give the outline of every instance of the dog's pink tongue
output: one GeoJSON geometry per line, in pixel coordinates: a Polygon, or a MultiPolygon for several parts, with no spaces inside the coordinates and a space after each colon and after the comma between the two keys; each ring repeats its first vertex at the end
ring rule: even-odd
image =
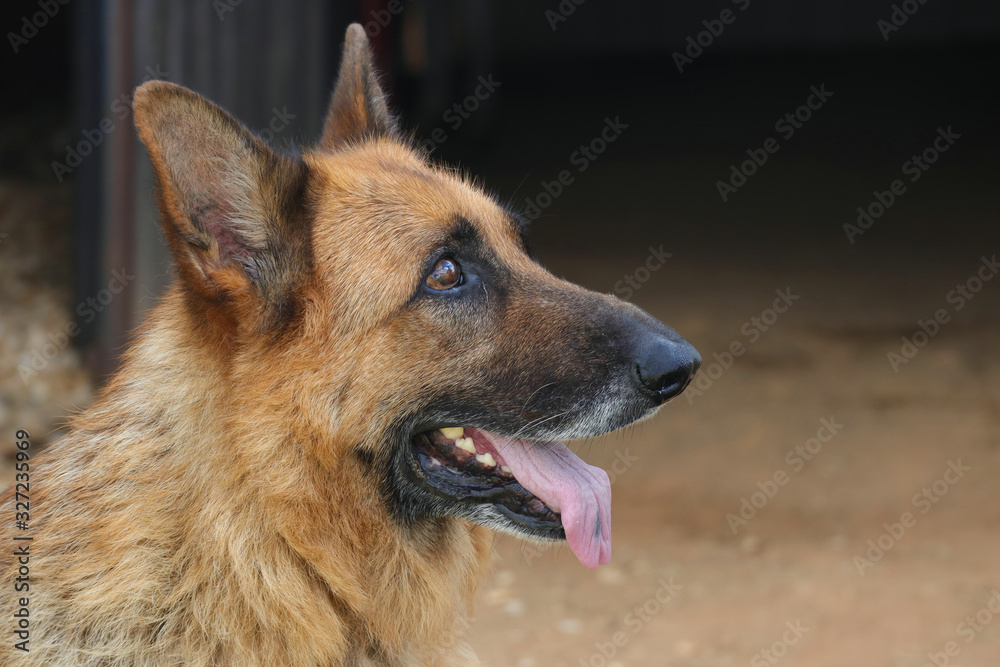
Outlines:
{"type": "Polygon", "coordinates": [[[532,442],[510,438],[492,433],[482,432],[491,442],[518,482],[552,509],[559,512],[569,545],[582,564],[591,569],[611,561],[611,522],[610,515],[611,493],[609,476],[602,469],[588,465],[560,442],[532,442]]]}

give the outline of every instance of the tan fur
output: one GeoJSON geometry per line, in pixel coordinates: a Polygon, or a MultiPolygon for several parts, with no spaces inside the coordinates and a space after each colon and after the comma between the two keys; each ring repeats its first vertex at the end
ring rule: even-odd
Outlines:
{"type": "MultiPolygon", "coordinates": [[[[30,652],[17,651],[10,636],[0,645],[0,665],[291,666],[361,667],[466,666],[479,664],[462,640],[478,587],[491,567],[489,530],[439,510],[404,516],[392,486],[403,423],[438,401],[477,391],[479,404],[526,421],[545,421],[545,408],[528,402],[544,386],[601,387],[618,346],[607,343],[612,314],[651,327],[652,318],[632,306],[556,279],[527,256],[515,220],[479,188],[451,170],[434,166],[399,138],[378,84],[362,28],[352,25],[322,140],[300,158],[279,156],[221,109],[187,89],[160,81],[144,84],[135,95],[136,124],[154,167],[162,226],[177,267],[177,280],[137,334],[119,370],[92,407],[72,420],[70,433],[31,463],[31,591],[3,595],[0,613],[9,623],[21,595],[30,599],[30,652]],[[480,282],[475,303],[418,298],[427,268],[458,224],[472,227],[502,283],[480,282]]],[[[12,544],[13,488],[0,497],[5,544],[12,544]]],[[[6,545],[0,558],[3,586],[11,586],[19,565],[6,545]]],[[[643,414],[622,410],[615,424],[623,425],[643,414]]],[[[632,383],[633,356],[620,365],[632,383]]],[[[647,412],[655,405],[648,397],[634,400],[647,412]]]]}
{"type": "MultiPolygon", "coordinates": [[[[386,285],[412,282],[412,277],[387,270],[399,261],[387,252],[365,253],[377,240],[354,230],[350,250],[373,261],[353,267],[356,274],[320,270],[310,298],[318,305],[295,344],[281,350],[248,339],[237,353],[225,354],[204,345],[176,287],[151,316],[118,374],[94,407],[73,422],[73,432],[38,461],[33,478],[32,640],[30,658],[33,664],[342,665],[369,651],[382,654],[382,664],[449,664],[438,652],[454,649],[474,592],[490,562],[488,531],[457,520],[442,520],[431,544],[447,543],[447,549],[423,550],[401,535],[352,459],[337,447],[344,433],[377,435],[385,425],[371,407],[379,376],[395,378],[398,371],[380,371],[372,357],[391,354],[380,343],[397,335],[378,315],[392,312],[402,295],[387,289],[378,301],[356,289],[374,274],[386,285]],[[333,406],[312,399],[339,394],[333,406]],[[349,301],[350,295],[369,304],[362,311],[349,301]],[[373,383],[357,375],[365,367],[373,383]]],[[[322,226],[315,241],[319,263],[339,261],[334,239],[324,239],[322,226]]],[[[313,157],[331,180],[344,179],[347,165],[313,157]]],[[[366,148],[389,159],[400,148],[366,148]]],[[[335,220],[343,202],[330,203],[326,215],[335,220]]],[[[347,161],[371,163],[374,158],[355,154],[347,161]]],[[[6,642],[3,664],[12,658],[6,642]]],[[[2,507],[10,514],[9,492],[2,507]]]]}
{"type": "MultiPolygon", "coordinates": [[[[268,312],[268,300],[209,238],[187,221],[182,182],[220,178],[223,187],[244,193],[232,215],[273,225],[233,222],[255,252],[275,237],[294,245],[295,234],[283,229],[269,193],[281,190],[281,178],[268,171],[271,154],[262,144],[234,141],[226,120],[195,97],[166,84],[148,84],[136,96],[137,123],[157,171],[165,232],[178,264],[179,278],[139,332],[118,373],[89,410],[72,420],[72,432],[31,464],[31,651],[15,651],[9,637],[0,646],[1,665],[478,665],[461,640],[477,588],[491,565],[489,531],[450,517],[405,529],[392,517],[371,473],[349,449],[358,443],[378,453],[393,417],[419,397],[421,388],[460,373],[423,321],[400,314],[420,277],[422,259],[456,212],[476,221],[501,256],[536,278],[556,282],[523,256],[507,218],[486,195],[450,171],[432,167],[400,141],[386,135],[352,143],[338,124],[332,131],[342,142],[305,155],[316,210],[308,241],[309,271],[292,262],[274,266],[270,289],[293,292],[301,307],[279,336],[268,312]],[[169,152],[188,146],[191,132],[204,148],[203,161],[186,157],[189,176],[169,152]],[[174,125],[157,131],[154,111],[172,103],[180,110],[174,125]]],[[[7,587],[16,567],[6,546],[0,568],[7,587]]],[[[4,592],[2,616],[10,621],[16,598],[4,592]]],[[[11,490],[0,499],[3,517],[13,516],[11,490]]],[[[281,248],[285,258],[308,252],[304,246],[281,248]]]]}

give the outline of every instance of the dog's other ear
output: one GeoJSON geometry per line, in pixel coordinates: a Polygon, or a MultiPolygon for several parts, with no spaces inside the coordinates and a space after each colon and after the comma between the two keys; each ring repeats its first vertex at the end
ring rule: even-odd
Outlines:
{"type": "Polygon", "coordinates": [[[302,161],[279,156],[232,116],[196,93],[178,85],[153,80],[136,89],[134,101],[135,123],[152,161],[157,183],[157,199],[165,234],[183,280],[193,292],[213,302],[210,312],[226,311],[230,318],[264,330],[287,323],[295,311],[294,291],[310,265],[308,221],[303,208],[308,170],[302,161]]]}
{"type": "Polygon", "coordinates": [[[320,145],[324,149],[335,150],[342,144],[376,136],[395,136],[398,132],[397,125],[387,106],[386,96],[379,83],[369,42],[364,30],[360,24],[350,24],[347,30],[340,69],[327,114],[320,145]]]}

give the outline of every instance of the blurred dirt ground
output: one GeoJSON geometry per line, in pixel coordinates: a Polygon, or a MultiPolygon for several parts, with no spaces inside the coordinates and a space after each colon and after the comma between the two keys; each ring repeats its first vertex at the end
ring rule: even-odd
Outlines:
{"type": "MultiPolygon", "coordinates": [[[[929,95],[940,108],[891,103],[895,115],[872,121],[871,95],[904,100],[903,91],[858,81],[857,69],[837,83],[845,94],[778,154],[724,204],[712,186],[768,126],[752,102],[797,94],[782,77],[747,77],[745,96],[708,85],[689,98],[659,104],[619,98],[603,106],[628,111],[633,127],[588,174],[583,174],[532,227],[533,245],[550,270],[595,290],[608,291],[643,264],[651,245],[675,254],[630,297],[692,342],[706,360],[692,389],[663,408],[656,417],[636,427],[576,447],[589,463],[619,470],[613,485],[613,557],[610,565],[589,573],[564,546],[541,552],[509,537],[497,540],[497,573],[474,617],[474,646],[491,667],[711,667],[724,665],[838,667],[1000,667],[1000,276],[983,283],[971,299],[948,297],[1000,251],[995,179],[996,135],[976,104],[962,106],[956,94],[929,95]],[[970,129],[964,140],[852,245],[841,227],[900,171],[902,160],[927,144],[940,117],[970,129]],[[887,357],[941,308],[951,319],[894,372],[887,357]],[[752,342],[759,319],[786,287],[801,297],[752,342]],[[808,462],[794,452],[816,437],[824,419],[842,426],[808,462]],[[744,500],[762,505],[744,524],[726,517],[739,516],[744,500]],[[747,352],[731,361],[717,359],[738,340],[747,352]],[[684,135],[701,122],[712,130],[689,142],[684,135]],[[734,136],[710,140],[746,123],[734,136]],[[661,155],[648,150],[652,136],[661,155]]],[[[485,181],[530,197],[562,166],[555,162],[526,169],[500,163],[485,181]]],[[[591,131],[584,126],[540,128],[568,147],[591,131]]],[[[942,74],[912,88],[949,90],[958,80],[942,74]]]]}
{"type": "MultiPolygon", "coordinates": [[[[684,264],[680,259],[655,279],[684,284],[685,297],[668,302],[647,286],[638,303],[674,326],[701,349],[709,373],[714,356],[739,339],[748,350],[691,402],[681,395],[650,421],[626,432],[583,444],[578,450],[589,462],[610,469],[620,461],[613,488],[613,560],[594,574],[584,569],[564,546],[541,553],[510,538],[497,541],[497,572],[475,619],[475,645],[489,665],[510,667],[771,665],[920,667],[954,640],[961,652],[947,664],[986,667],[1000,664],[1000,614],[980,614],[993,622],[956,634],[958,625],[990,603],[1000,612],[1000,493],[1000,353],[997,349],[1000,318],[992,303],[973,301],[898,373],[892,372],[886,356],[913,327],[914,315],[933,311],[946,290],[920,290],[908,273],[873,275],[796,271],[796,285],[785,272],[684,264]],[[743,322],[772,304],[774,289],[790,287],[803,297],[752,345],[740,332],[743,322]],[[821,296],[871,286],[912,297],[882,302],[870,325],[857,324],[859,307],[821,296]],[[898,539],[881,538],[888,550],[870,566],[854,562],[907,511],[915,518],[898,539]],[[815,438],[824,418],[843,427],[807,461],[787,453],[815,438]],[[727,521],[760,487],[774,494],[743,523],[727,521]],[[951,462],[970,469],[952,485],[941,482],[951,462]],[[677,586],[664,605],[654,601],[664,583],[677,586]],[[785,485],[767,484],[779,470],[787,474],[785,485]],[[913,499],[928,486],[931,499],[913,499]]],[[[610,267],[557,259],[549,264],[597,284],[612,284],[621,275],[610,267]]],[[[928,284],[952,285],[954,270],[923,276],[928,284]]]]}

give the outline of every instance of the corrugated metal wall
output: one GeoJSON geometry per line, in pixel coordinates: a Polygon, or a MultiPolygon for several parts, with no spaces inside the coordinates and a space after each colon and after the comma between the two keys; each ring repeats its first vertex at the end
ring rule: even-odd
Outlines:
{"type": "Polygon", "coordinates": [[[330,3],[319,0],[287,0],[281,3],[246,0],[106,0],[81,8],[81,22],[91,26],[79,36],[94,71],[80,75],[101,93],[89,95],[91,108],[85,115],[95,117],[83,126],[97,126],[103,116],[112,118],[120,131],[109,133],[86,192],[80,192],[78,235],[92,240],[89,251],[100,257],[81,258],[82,274],[90,273],[90,293],[115,268],[136,276],[125,299],[113,301],[88,337],[93,351],[91,365],[102,375],[112,368],[116,351],[158,298],[170,279],[170,262],[160,234],[154,202],[151,166],[131,127],[131,115],[119,122],[115,110],[130,102],[132,89],[153,77],[185,85],[221,105],[279,148],[313,141],[318,134],[339,55],[339,35],[347,20],[337,21],[330,3]]]}
{"type": "MultiPolygon", "coordinates": [[[[190,87],[223,107],[277,146],[311,141],[318,133],[332,77],[330,55],[337,52],[328,39],[326,3],[319,0],[288,0],[284,2],[243,2],[237,5],[231,0],[139,0],[134,7],[132,73],[134,85],[153,75],[190,87]]],[[[135,293],[134,312],[138,317],[151,306],[168,279],[167,255],[154,221],[151,168],[140,145],[135,147],[135,199],[132,214],[136,224],[137,283],[143,287],[135,293]]]]}

